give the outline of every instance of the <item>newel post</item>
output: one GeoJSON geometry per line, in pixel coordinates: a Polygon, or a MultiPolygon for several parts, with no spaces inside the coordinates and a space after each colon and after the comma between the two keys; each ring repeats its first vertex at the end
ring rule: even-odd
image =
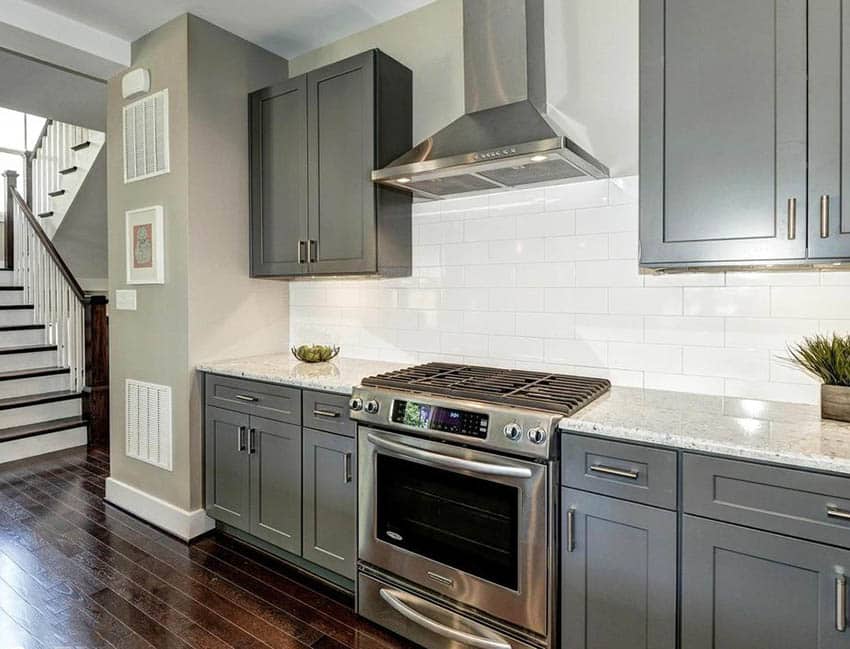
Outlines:
{"type": "Polygon", "coordinates": [[[85,306],[85,338],[86,386],[84,392],[84,409],[89,422],[89,444],[106,448],[109,444],[109,350],[107,296],[95,295],[87,298],[85,306]]]}
{"type": "Polygon", "coordinates": [[[18,173],[12,170],[8,170],[3,173],[6,183],[5,212],[5,238],[4,261],[5,267],[10,270],[13,266],[14,256],[14,218],[15,200],[13,196],[13,191],[17,186],[18,173]]]}

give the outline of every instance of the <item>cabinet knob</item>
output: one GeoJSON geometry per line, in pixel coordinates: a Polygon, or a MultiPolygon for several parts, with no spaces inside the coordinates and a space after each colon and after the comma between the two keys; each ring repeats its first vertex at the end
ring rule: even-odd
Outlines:
{"type": "Polygon", "coordinates": [[[365,411],[370,414],[378,414],[380,407],[377,401],[373,400],[368,400],[365,405],[365,411]]]}

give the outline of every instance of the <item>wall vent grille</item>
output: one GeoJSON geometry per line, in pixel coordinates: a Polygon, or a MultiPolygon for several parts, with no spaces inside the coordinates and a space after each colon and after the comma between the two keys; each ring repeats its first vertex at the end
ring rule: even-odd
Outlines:
{"type": "Polygon", "coordinates": [[[165,89],[123,107],[124,181],[128,183],[167,173],[170,171],[169,152],[168,90],[165,89]]]}
{"type": "Polygon", "coordinates": [[[128,379],[126,383],[126,456],[172,471],[172,392],[170,387],[128,379]]]}

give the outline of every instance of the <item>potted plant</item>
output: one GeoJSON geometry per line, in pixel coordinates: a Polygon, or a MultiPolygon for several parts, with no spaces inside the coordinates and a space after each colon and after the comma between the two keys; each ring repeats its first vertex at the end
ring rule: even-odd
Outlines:
{"type": "Polygon", "coordinates": [[[789,346],[790,360],[823,382],[821,390],[821,412],[823,418],[850,422],[850,336],[839,336],[834,333],[831,337],[818,335],[810,338],[804,338],[802,342],[789,346]]]}

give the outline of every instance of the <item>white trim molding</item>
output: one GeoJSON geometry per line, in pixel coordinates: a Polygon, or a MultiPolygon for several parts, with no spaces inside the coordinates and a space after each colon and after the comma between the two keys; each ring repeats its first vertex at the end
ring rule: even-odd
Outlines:
{"type": "Polygon", "coordinates": [[[86,445],[88,432],[86,426],[59,431],[43,435],[39,435],[0,443],[0,457],[2,457],[2,463],[9,462],[67,449],[86,445]]]}
{"type": "Polygon", "coordinates": [[[105,500],[122,509],[185,541],[189,541],[213,529],[215,525],[214,520],[208,517],[203,509],[187,511],[109,476],[106,480],[105,500]]]}

